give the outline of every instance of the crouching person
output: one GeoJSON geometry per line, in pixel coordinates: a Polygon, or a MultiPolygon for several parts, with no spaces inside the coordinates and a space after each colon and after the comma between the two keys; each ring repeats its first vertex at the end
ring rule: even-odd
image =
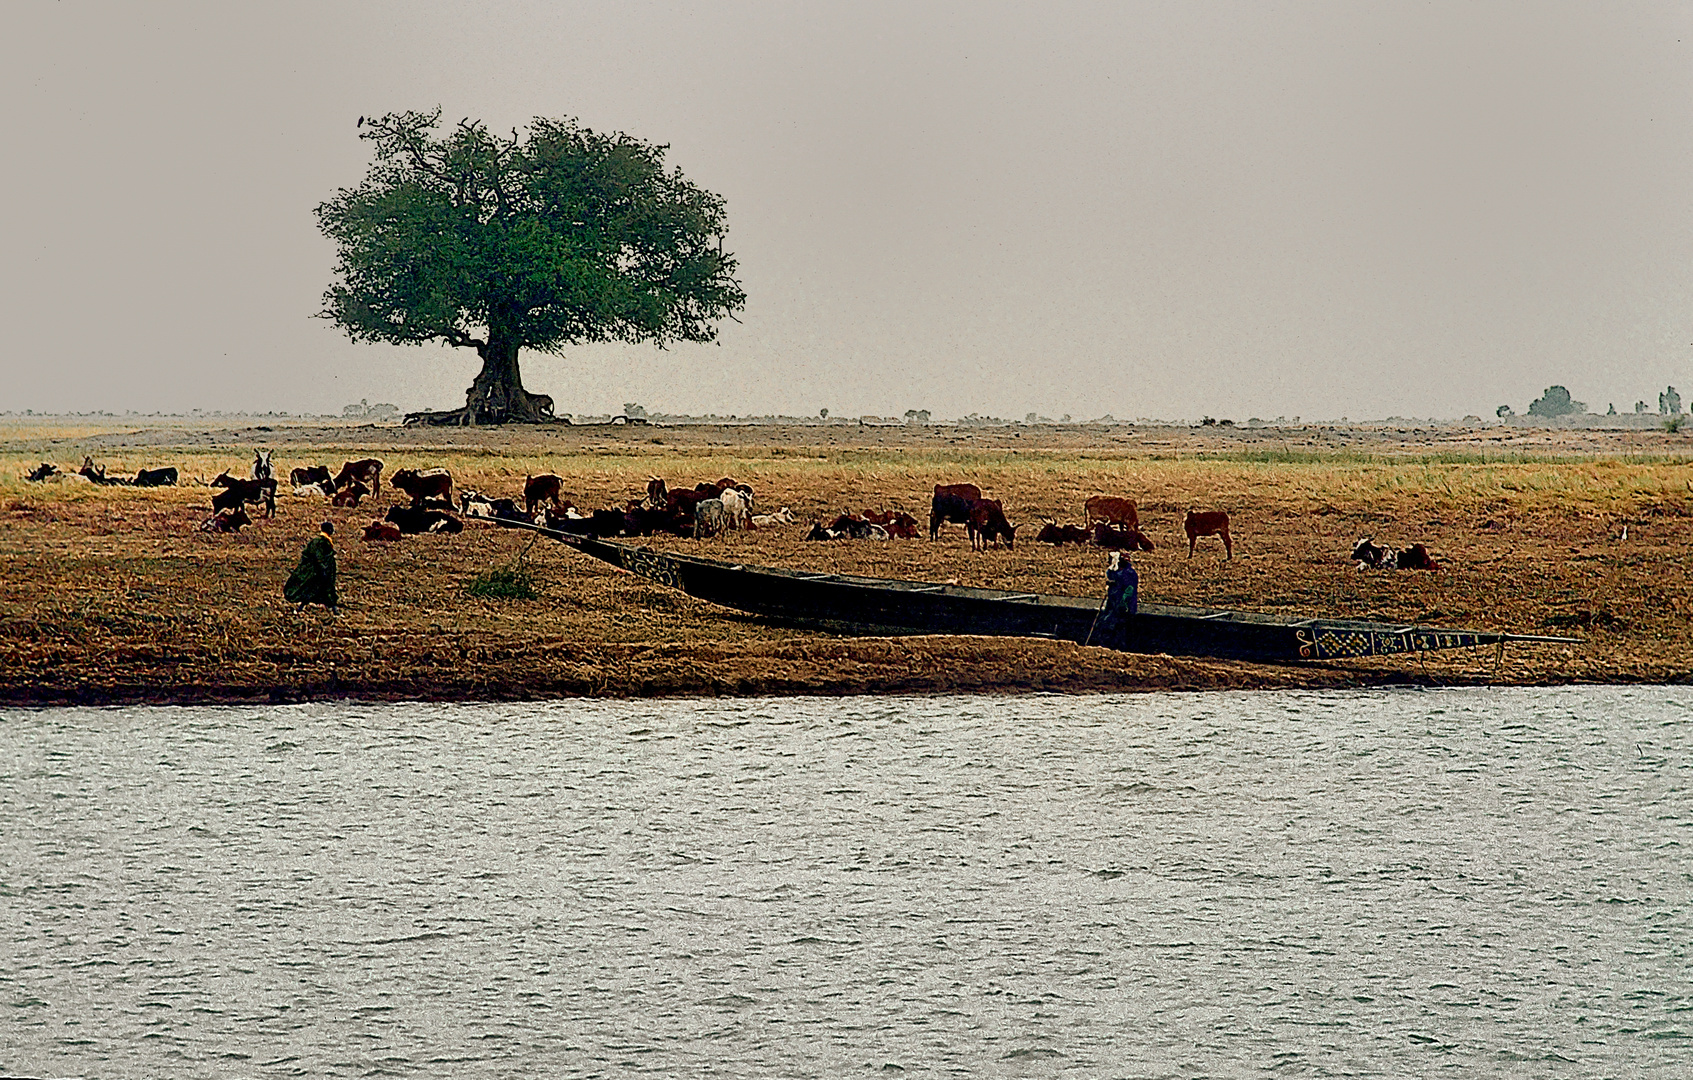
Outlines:
{"type": "Polygon", "coordinates": [[[332,521],[324,521],[319,534],[307,543],[298,565],[286,583],[284,590],[285,599],[299,606],[302,613],[306,604],[317,603],[327,606],[333,613],[338,613],[338,599],[336,587],[336,561],[332,537],[334,529],[332,521]]]}

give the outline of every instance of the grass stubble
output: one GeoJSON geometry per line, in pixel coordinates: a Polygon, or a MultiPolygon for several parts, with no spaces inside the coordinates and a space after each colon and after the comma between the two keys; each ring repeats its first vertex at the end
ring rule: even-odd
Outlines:
{"type": "Polygon", "coordinates": [[[567,696],[890,693],[1333,687],[1413,683],[1685,682],[1693,671],[1692,596],[1684,557],[1693,534],[1693,439],[1681,432],[1563,433],[1531,429],[1269,429],[1222,432],[1156,428],[661,427],[428,430],[368,426],[69,423],[0,425],[0,702],[287,701],[321,698],[522,699],[567,696]],[[1077,522],[1088,494],[1131,494],[1158,549],[1137,558],[1145,599],[1301,616],[1344,616],[1584,637],[1581,646],[1511,645],[1499,663],[1490,649],[1341,664],[1264,665],[1128,654],[1028,638],[844,637],[786,628],[690,599],[523,533],[470,523],[463,534],[410,537],[396,544],[361,543],[358,527],[382,515],[390,496],[353,510],[283,493],[276,516],[233,536],[200,533],[211,491],[199,483],[226,469],[245,476],[255,445],[275,448],[278,470],[375,454],[395,467],[444,465],[460,488],[516,496],[526,474],[555,471],[578,506],[614,505],[641,492],[649,474],[688,484],[729,474],[756,487],[760,511],[790,505],[800,525],[703,541],[655,537],[653,545],[762,564],[1055,593],[1100,595],[1103,553],[1029,543],[1041,517],[1077,522]],[[969,480],[1004,502],[1025,540],[1014,549],[971,553],[960,528],[947,526],[940,541],[802,543],[812,518],[867,507],[903,508],[924,519],[932,484],[969,480]],[[336,521],[342,614],[294,611],[280,587],[323,519],[336,521]],[[22,480],[38,460],[74,469],[88,453],[117,475],[174,463],[184,485],[150,490],[22,480]],[[1391,545],[1425,542],[1443,565],[1439,572],[1358,573],[1346,557],[1360,535],[1391,545]],[[1187,507],[1228,509],[1237,539],[1233,561],[1210,539],[1190,561],[1180,520],[1187,507]]]}

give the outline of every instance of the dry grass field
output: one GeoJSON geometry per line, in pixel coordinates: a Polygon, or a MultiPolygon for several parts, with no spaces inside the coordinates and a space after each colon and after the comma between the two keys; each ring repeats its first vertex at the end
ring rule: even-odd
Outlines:
{"type": "Polygon", "coordinates": [[[1338,686],[1390,683],[1679,681],[1693,673],[1693,594],[1684,556],[1693,537],[1693,439],[1686,433],[1479,428],[1203,428],[582,427],[429,430],[345,425],[12,421],[0,422],[0,701],[21,702],[293,700],[314,696],[425,698],[1338,686]],[[699,541],[658,538],[651,543],[749,562],[1080,595],[1103,592],[1103,553],[1029,543],[1042,516],[1076,522],[1090,493],[1132,495],[1158,550],[1138,558],[1144,599],[1310,616],[1337,615],[1583,637],[1582,646],[1511,645],[1500,663],[1491,650],[1357,663],[1270,666],[1124,654],[1040,640],[943,637],[850,638],[784,628],[692,600],[523,533],[470,523],[463,534],[361,544],[357,527],[383,514],[389,495],[358,509],[330,509],[324,500],[280,494],[277,517],[231,536],[200,533],[212,491],[201,484],[223,469],[246,476],[255,445],[273,449],[279,476],[292,467],[377,455],[387,468],[446,466],[460,488],[517,496],[526,473],[556,471],[579,507],[614,505],[639,494],[652,473],[686,484],[730,474],[755,486],[760,511],[792,506],[800,526],[699,541]],[[959,527],[946,526],[941,541],[801,542],[810,520],[848,508],[903,508],[924,519],[933,483],[975,481],[1023,526],[1016,549],[972,553],[959,527]],[[336,520],[343,612],[296,614],[280,587],[323,518],[336,520]],[[167,464],[182,470],[182,486],[150,490],[22,479],[41,460],[74,470],[87,453],[116,476],[167,464]],[[1357,572],[1346,557],[1360,535],[1391,545],[1425,542],[1443,566],[1438,572],[1357,572]],[[521,559],[539,578],[538,600],[481,601],[465,591],[477,574],[521,559]],[[1180,520],[1186,507],[1227,509],[1234,521],[1235,559],[1211,539],[1189,560],[1180,520]]]}

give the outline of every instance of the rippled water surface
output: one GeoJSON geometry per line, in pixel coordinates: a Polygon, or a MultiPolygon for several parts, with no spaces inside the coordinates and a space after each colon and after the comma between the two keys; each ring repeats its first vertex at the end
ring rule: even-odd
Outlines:
{"type": "Polygon", "coordinates": [[[876,1074],[1001,1076],[1412,1075],[1622,1077],[1693,1075],[1691,692],[1686,687],[1414,692],[297,707],[0,711],[0,1071],[42,1076],[842,1076],[876,1074]]]}

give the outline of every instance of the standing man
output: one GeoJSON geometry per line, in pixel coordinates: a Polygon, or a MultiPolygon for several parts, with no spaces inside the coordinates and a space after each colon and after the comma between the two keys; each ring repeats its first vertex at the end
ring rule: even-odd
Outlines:
{"type": "Polygon", "coordinates": [[[1126,552],[1112,552],[1107,571],[1107,594],[1091,640],[1110,648],[1123,649],[1127,642],[1128,633],[1138,608],[1138,574],[1126,552]]]}
{"type": "Polygon", "coordinates": [[[332,613],[338,613],[338,598],[336,588],[336,561],[332,537],[334,527],[332,521],[323,521],[320,533],[306,544],[298,566],[285,584],[284,595],[287,600],[298,605],[302,613],[306,604],[319,603],[328,607],[332,613]]]}

